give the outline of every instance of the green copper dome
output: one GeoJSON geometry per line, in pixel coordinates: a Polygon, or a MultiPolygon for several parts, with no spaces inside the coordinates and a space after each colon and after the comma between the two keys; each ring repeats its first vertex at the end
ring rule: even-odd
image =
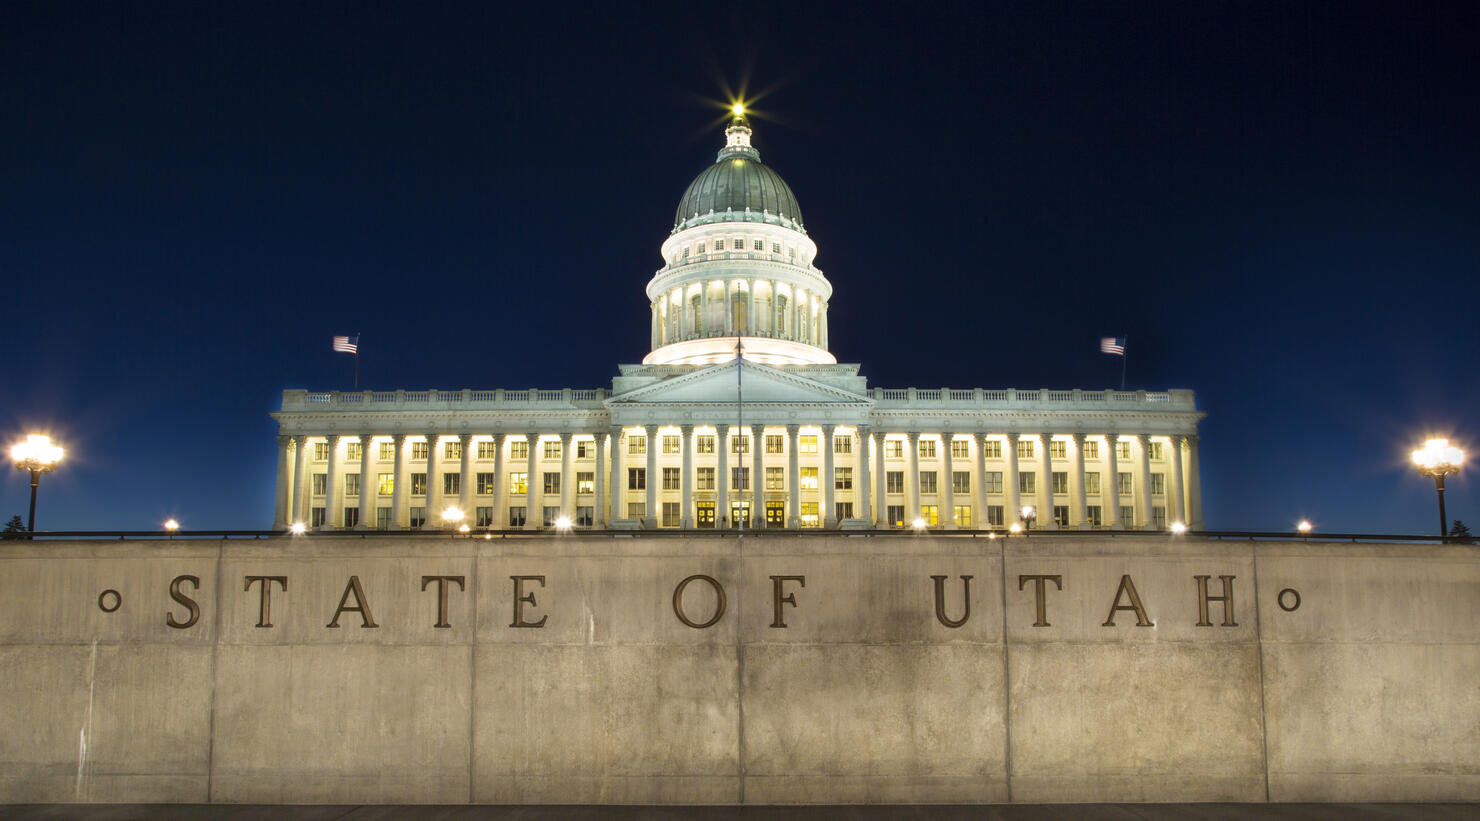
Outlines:
{"type": "Polygon", "coordinates": [[[786,182],[773,170],[761,162],[759,154],[749,143],[750,129],[742,117],[737,116],[727,131],[727,145],[719,154],[716,163],[702,172],[690,183],[676,210],[675,230],[698,217],[700,222],[718,221],[780,221],[794,223],[799,230],[803,224],[797,200],[786,182]]]}

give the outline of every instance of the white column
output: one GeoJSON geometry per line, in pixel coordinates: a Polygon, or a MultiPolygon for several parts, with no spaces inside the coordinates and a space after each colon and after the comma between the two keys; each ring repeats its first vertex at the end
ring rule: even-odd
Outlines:
{"type": "Polygon", "coordinates": [[[681,437],[681,510],[680,527],[686,531],[694,528],[694,510],[692,476],[693,472],[692,455],[693,425],[680,425],[681,437]]]}
{"type": "Polygon", "coordinates": [[[990,526],[987,520],[987,500],[985,476],[986,472],[986,450],[987,434],[979,432],[973,437],[976,449],[976,468],[973,488],[974,492],[973,496],[977,509],[976,513],[977,529],[984,529],[990,526]]]}
{"type": "Polygon", "coordinates": [[[537,469],[540,443],[538,433],[529,433],[527,437],[528,446],[527,451],[526,482],[526,515],[525,530],[539,530],[543,524],[542,483],[537,469]]]}
{"type": "Polygon", "coordinates": [[[788,529],[799,529],[801,524],[800,515],[800,496],[799,492],[800,478],[799,455],[799,424],[786,425],[787,434],[788,462],[787,491],[788,495],[787,524],[788,529]]]}
{"type": "Polygon", "coordinates": [[[777,284],[777,280],[770,280],[770,307],[768,310],[768,323],[769,333],[770,337],[780,339],[782,335],[777,316],[778,297],[777,284]]]}
{"type": "Polygon", "coordinates": [[[1120,519],[1120,511],[1121,501],[1119,490],[1118,436],[1112,431],[1105,436],[1108,447],[1107,461],[1108,477],[1103,477],[1101,486],[1103,505],[1109,509],[1103,512],[1110,523],[1111,529],[1118,530],[1125,529],[1120,519]]]}
{"type": "Polygon", "coordinates": [[[606,500],[607,486],[606,468],[607,448],[610,438],[610,434],[598,433],[595,437],[595,461],[593,511],[593,527],[600,528],[604,526],[609,527],[608,509],[606,500]]]}
{"type": "Polygon", "coordinates": [[[659,524],[657,509],[657,493],[659,481],[657,467],[657,457],[658,445],[657,436],[658,426],[648,424],[645,428],[646,438],[646,472],[645,525],[650,528],[657,528],[659,524]]]}
{"type": "Polygon", "coordinates": [[[504,433],[493,433],[492,438],[492,445],[494,456],[492,493],[490,503],[493,509],[492,528],[501,530],[508,528],[507,497],[506,489],[507,477],[507,465],[504,456],[504,447],[505,437],[504,433]]]}
{"type": "Polygon", "coordinates": [[[398,530],[408,528],[408,474],[405,455],[406,434],[398,433],[393,435],[394,450],[392,499],[392,519],[389,529],[398,530]]]}
{"type": "MultiPolygon", "coordinates": [[[[716,514],[718,528],[735,527],[738,523],[730,521],[731,510],[729,499],[729,460],[730,444],[728,434],[729,426],[724,424],[716,424],[717,437],[718,463],[716,482],[717,507],[716,514]]],[[[743,464],[743,459],[737,453],[736,464],[743,464]]]]}
{"type": "Polygon", "coordinates": [[[1085,435],[1081,433],[1073,433],[1072,438],[1074,453],[1073,457],[1074,461],[1070,487],[1071,513],[1070,526],[1085,531],[1091,527],[1087,519],[1087,504],[1085,496],[1085,468],[1084,451],[1085,435]]]}
{"type": "Polygon", "coordinates": [[[289,476],[288,463],[289,458],[288,453],[292,440],[291,436],[277,435],[278,453],[276,474],[275,505],[273,530],[285,530],[288,524],[287,519],[291,512],[289,476]]]}
{"type": "Polygon", "coordinates": [[[870,446],[872,437],[868,427],[860,425],[857,429],[857,444],[858,450],[856,460],[859,474],[854,496],[858,500],[859,508],[856,512],[857,517],[872,524],[872,489],[870,465],[870,446]]]}
{"type": "Polygon", "coordinates": [[[360,437],[361,451],[360,470],[359,523],[356,529],[361,530],[373,529],[375,524],[375,506],[378,489],[377,483],[372,480],[372,451],[374,446],[373,435],[363,433],[360,437]]]}
{"type": "Polygon", "coordinates": [[[751,502],[749,516],[750,522],[754,528],[758,529],[764,527],[763,510],[763,498],[762,491],[764,478],[763,451],[764,434],[765,426],[761,424],[752,424],[751,429],[751,446],[752,464],[750,480],[751,492],[751,502]]]}
{"type": "Polygon", "coordinates": [[[958,529],[958,524],[955,520],[954,513],[953,462],[951,451],[953,433],[946,431],[941,434],[941,445],[943,452],[941,456],[944,476],[938,478],[938,486],[941,496],[940,505],[942,509],[939,521],[944,529],[951,530],[958,529]]]}
{"type": "Polygon", "coordinates": [[[1169,458],[1171,469],[1169,485],[1166,489],[1168,506],[1168,523],[1175,522],[1181,522],[1185,525],[1187,521],[1184,509],[1184,490],[1182,452],[1184,436],[1174,435],[1169,438],[1170,453],[1169,458]]]}
{"type": "Polygon", "coordinates": [[[460,480],[459,507],[464,515],[463,523],[473,527],[476,523],[475,500],[475,478],[471,471],[471,460],[474,447],[472,434],[465,433],[457,435],[456,440],[461,444],[459,470],[460,480]]]}
{"type": "Polygon", "coordinates": [[[427,443],[425,513],[425,522],[422,529],[440,529],[443,524],[440,516],[442,508],[442,490],[439,473],[440,469],[440,435],[430,432],[426,437],[427,443]]]}
{"type": "Polygon", "coordinates": [[[920,510],[922,503],[920,496],[919,459],[919,432],[907,432],[908,440],[906,458],[906,482],[907,496],[905,501],[906,515],[906,524],[909,525],[922,514],[920,510]]]}
{"type": "Polygon", "coordinates": [[[1018,518],[1020,506],[1018,460],[1018,443],[1020,439],[1020,433],[1010,432],[1007,436],[1006,447],[1004,455],[1005,467],[1003,484],[1004,498],[1004,524],[1010,524],[1018,518]]]}
{"type": "Polygon", "coordinates": [[[620,426],[612,426],[609,432],[610,454],[609,510],[608,527],[612,526],[615,521],[626,518],[625,510],[620,509],[624,498],[622,433],[620,426]]]}
{"type": "Polygon", "coordinates": [[[295,451],[294,458],[294,471],[291,492],[291,516],[294,523],[306,523],[306,490],[305,486],[306,478],[307,443],[308,437],[304,435],[298,435],[293,437],[295,451]]]}
{"type": "Polygon", "coordinates": [[[1038,510],[1036,526],[1042,529],[1058,529],[1053,519],[1053,507],[1052,466],[1050,454],[1051,435],[1043,432],[1039,435],[1038,470],[1038,510]]]}
{"type": "Polygon", "coordinates": [[[1134,493],[1136,512],[1136,527],[1147,530],[1151,525],[1151,498],[1149,480],[1149,436],[1145,434],[1136,434],[1138,451],[1136,455],[1136,473],[1134,493]]]}
{"type": "Polygon", "coordinates": [[[560,509],[560,515],[574,522],[575,518],[574,504],[575,494],[575,476],[573,472],[573,459],[574,453],[572,432],[562,432],[560,436],[561,450],[560,509]]]}
{"type": "Polygon", "coordinates": [[[343,525],[338,494],[341,486],[340,473],[339,445],[342,437],[338,434],[332,434],[327,437],[329,453],[327,468],[327,484],[325,498],[325,504],[326,512],[324,530],[333,530],[343,525]]]}
{"type": "Polygon", "coordinates": [[[874,451],[873,457],[876,468],[875,497],[876,501],[875,512],[875,527],[887,527],[891,524],[887,520],[887,474],[885,464],[885,442],[887,433],[882,429],[877,435],[877,446],[874,451]]]}
{"type": "Polygon", "coordinates": [[[822,477],[818,478],[821,486],[824,509],[821,513],[821,520],[824,528],[831,529],[837,527],[835,488],[835,466],[834,447],[835,425],[823,425],[823,456],[822,477]]]}
{"type": "Polygon", "coordinates": [[[1201,505],[1200,476],[1198,453],[1199,436],[1195,435],[1190,435],[1186,437],[1187,443],[1187,471],[1188,523],[1189,528],[1195,530],[1202,530],[1203,526],[1201,505]]]}
{"type": "Polygon", "coordinates": [[[756,320],[755,279],[747,280],[748,309],[747,312],[747,328],[740,330],[744,333],[751,335],[755,335],[759,326],[756,320]]]}

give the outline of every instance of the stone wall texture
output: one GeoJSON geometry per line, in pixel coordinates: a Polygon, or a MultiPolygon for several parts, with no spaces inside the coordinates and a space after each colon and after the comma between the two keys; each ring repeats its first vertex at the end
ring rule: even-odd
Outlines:
{"type": "Polygon", "coordinates": [[[255,540],[0,543],[0,802],[770,803],[1480,800],[1480,549],[1467,546],[1233,542],[1137,535],[995,539],[940,536],[765,535],[691,538],[635,535],[489,539],[312,537],[255,540]]]}

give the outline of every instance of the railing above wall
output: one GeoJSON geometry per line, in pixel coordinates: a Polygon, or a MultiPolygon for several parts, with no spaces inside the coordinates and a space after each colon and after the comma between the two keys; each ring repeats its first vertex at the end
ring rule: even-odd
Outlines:
{"type": "Polygon", "coordinates": [[[552,409],[585,408],[599,410],[610,392],[605,389],[565,389],[488,390],[410,390],[343,392],[314,392],[303,390],[285,390],[283,394],[282,411],[316,411],[336,407],[358,410],[437,409],[462,409],[466,410],[535,408],[552,409]]]}
{"type": "Polygon", "coordinates": [[[878,409],[1024,408],[1109,410],[1133,407],[1140,409],[1175,411],[1195,411],[1195,396],[1192,390],[1173,390],[1162,392],[1105,390],[993,389],[898,389],[872,388],[868,394],[875,402],[878,409]]]}

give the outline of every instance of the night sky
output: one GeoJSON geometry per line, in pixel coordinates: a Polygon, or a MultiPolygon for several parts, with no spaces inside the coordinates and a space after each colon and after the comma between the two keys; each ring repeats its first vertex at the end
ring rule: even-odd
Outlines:
{"type": "MultiPolygon", "coordinates": [[[[1280,2],[856,4],[533,4],[9,3],[0,29],[0,275],[9,327],[0,369],[2,438],[46,429],[70,450],[64,467],[41,481],[39,529],[152,529],[173,515],[187,528],[265,529],[273,517],[275,410],[284,388],[351,389],[353,357],[330,352],[331,335],[361,333],[360,386],[378,389],[609,387],[618,362],[637,363],[648,350],[647,283],[682,192],[722,146],[722,105],[744,90],[762,158],[791,184],[832,286],[831,350],[879,387],[1115,388],[1121,361],[1097,352],[1101,335],[1129,336],[1128,388],[1197,390],[1206,525],[1211,529],[1289,529],[1304,516],[1325,532],[1420,533],[1436,528],[1434,489],[1406,460],[1427,434],[1448,435],[1473,454],[1480,445],[1477,303],[1480,292],[1480,7],[1473,3],[1280,2]]],[[[1480,475],[1450,480],[1449,514],[1480,526],[1480,475]]],[[[0,488],[0,520],[26,512],[26,475],[8,468],[0,488]]]]}

